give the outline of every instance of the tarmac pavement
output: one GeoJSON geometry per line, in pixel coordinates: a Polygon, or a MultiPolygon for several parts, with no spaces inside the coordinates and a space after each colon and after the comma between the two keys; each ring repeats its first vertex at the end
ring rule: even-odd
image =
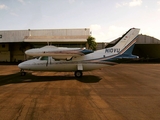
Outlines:
{"type": "Polygon", "coordinates": [[[160,64],[118,64],[120,65],[111,66],[107,67],[97,70],[85,72],[83,77],[79,79],[75,78],[73,72],[30,72],[25,76],[20,76],[19,69],[16,65],[0,65],[0,120],[160,120],[160,64]]]}

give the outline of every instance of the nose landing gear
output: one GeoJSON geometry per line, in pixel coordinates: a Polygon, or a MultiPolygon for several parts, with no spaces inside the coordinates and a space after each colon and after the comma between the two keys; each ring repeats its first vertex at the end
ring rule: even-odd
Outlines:
{"type": "Polygon", "coordinates": [[[20,72],[21,76],[25,76],[26,74],[27,73],[23,71],[25,70],[21,69],[20,72]]]}

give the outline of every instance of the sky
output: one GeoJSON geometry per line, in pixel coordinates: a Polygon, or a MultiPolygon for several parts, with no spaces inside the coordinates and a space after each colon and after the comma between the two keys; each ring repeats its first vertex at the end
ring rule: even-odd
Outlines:
{"type": "Polygon", "coordinates": [[[140,28],[140,34],[148,35],[156,38],[160,40],[160,0],[0,0],[0,30],[15,30],[38,29],[61,29],[84,28],[90,28],[92,36],[96,38],[96,42],[109,42],[123,35],[127,31],[131,28],[140,28]]]}

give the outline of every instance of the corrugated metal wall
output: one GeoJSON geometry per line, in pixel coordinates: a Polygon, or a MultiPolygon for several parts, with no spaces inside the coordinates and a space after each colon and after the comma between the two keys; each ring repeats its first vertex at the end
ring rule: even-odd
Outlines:
{"type": "Polygon", "coordinates": [[[160,40],[157,39],[153,37],[145,35],[138,35],[136,44],[160,44],[160,40]]]}
{"type": "Polygon", "coordinates": [[[51,30],[30,30],[31,37],[32,36],[74,36],[89,35],[90,34],[90,30],[88,29],[53,29],[51,30]]]}
{"type": "Polygon", "coordinates": [[[28,36],[28,30],[17,30],[13,31],[0,31],[0,36],[1,34],[2,38],[0,38],[0,42],[22,42],[24,38],[24,36],[28,36]]]}
{"type": "Polygon", "coordinates": [[[82,29],[49,29],[33,30],[16,30],[4,31],[0,31],[0,36],[1,34],[2,38],[0,38],[0,43],[3,42],[23,42],[25,37],[27,36],[31,36],[29,35],[34,36],[86,36],[90,35],[90,31],[89,28],[86,28],[82,29]]]}

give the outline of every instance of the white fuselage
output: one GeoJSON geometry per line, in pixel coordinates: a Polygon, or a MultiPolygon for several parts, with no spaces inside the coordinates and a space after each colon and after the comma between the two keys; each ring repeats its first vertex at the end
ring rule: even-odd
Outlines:
{"type": "MultiPolygon", "coordinates": [[[[73,71],[80,70],[87,71],[96,69],[107,66],[108,65],[109,65],[114,65],[114,63],[109,63],[108,61],[108,64],[105,61],[104,63],[92,62],[82,61],[84,62],[76,61],[67,61],[63,60],[59,61],[55,61],[55,60],[51,58],[53,57],[48,57],[48,59],[42,59],[45,57],[40,57],[39,59],[35,58],[37,59],[29,60],[19,64],[18,67],[22,68],[21,69],[27,70],[40,71],[38,70],[45,71],[55,71],[62,72],[73,71]]],[[[47,58],[46,56],[45,58],[47,58]]]]}

